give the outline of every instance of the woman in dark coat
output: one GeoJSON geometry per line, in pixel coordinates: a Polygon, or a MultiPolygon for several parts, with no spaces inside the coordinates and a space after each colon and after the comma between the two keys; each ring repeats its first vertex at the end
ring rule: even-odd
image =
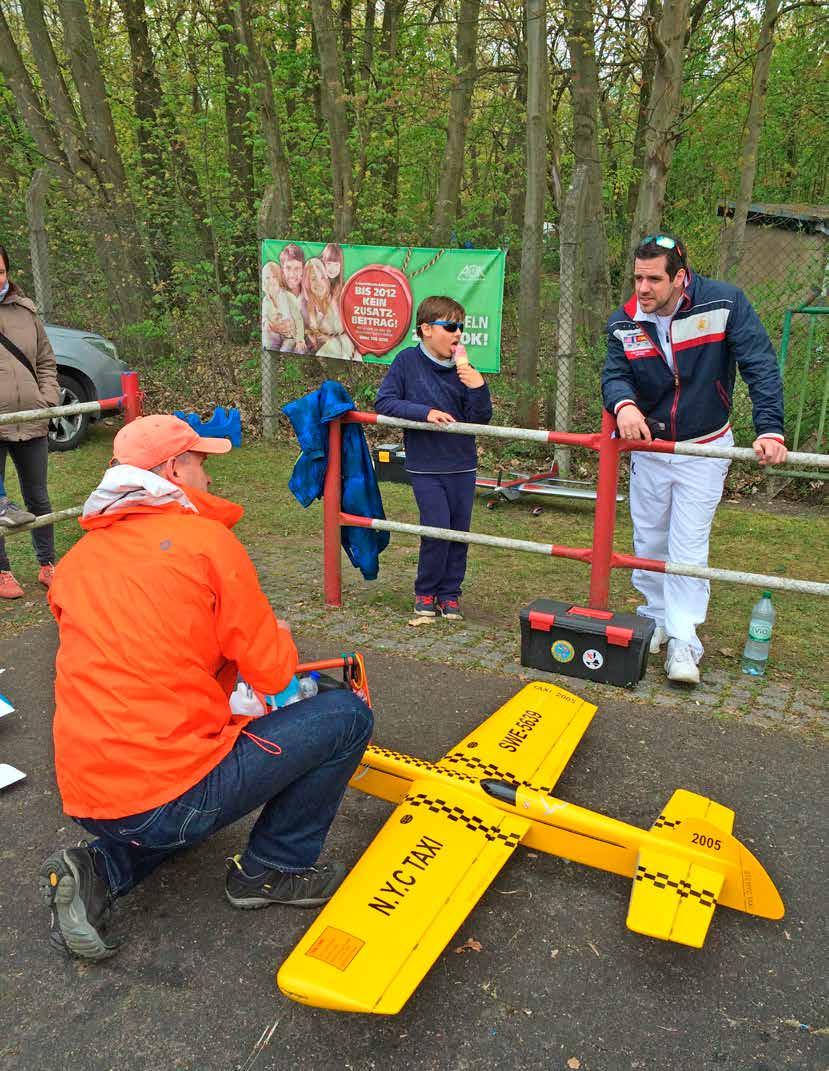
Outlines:
{"type": "MultiPolygon", "coordinates": [[[[6,249],[0,244],[0,412],[5,413],[47,408],[58,405],[59,395],[56,359],[34,304],[9,277],[9,259],[6,249]]],[[[48,419],[25,423],[0,425],[0,480],[4,480],[7,456],[10,455],[17,471],[22,494],[27,510],[36,516],[50,513],[52,509],[47,490],[48,441],[48,419]]],[[[51,585],[55,558],[53,525],[33,529],[32,539],[39,566],[38,580],[47,588],[51,585]]],[[[12,574],[4,540],[0,536],[0,598],[17,598],[23,595],[23,589],[12,574]]]]}

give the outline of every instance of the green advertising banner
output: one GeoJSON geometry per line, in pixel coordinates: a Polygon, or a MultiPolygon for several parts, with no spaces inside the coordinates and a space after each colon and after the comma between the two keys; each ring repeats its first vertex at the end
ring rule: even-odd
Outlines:
{"type": "Polygon", "coordinates": [[[472,364],[483,373],[499,372],[503,291],[506,253],[502,250],[448,249],[351,245],[263,240],[261,245],[262,267],[262,346],[268,351],[321,356],[388,365],[400,350],[418,342],[413,325],[418,304],[430,295],[446,295],[458,301],[466,311],[463,338],[472,364]]]}

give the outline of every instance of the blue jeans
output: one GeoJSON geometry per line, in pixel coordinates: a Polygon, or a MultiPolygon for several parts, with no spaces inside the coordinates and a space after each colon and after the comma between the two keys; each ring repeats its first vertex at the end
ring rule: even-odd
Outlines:
{"type": "Polygon", "coordinates": [[[246,729],[266,746],[242,734],[226,757],[198,783],[174,800],[145,812],[117,819],[74,818],[97,838],[89,845],[104,858],[111,894],[121,897],[153,871],[164,860],[183,848],[200,843],[213,833],[263,806],[251,832],[241,865],[252,876],[267,870],[301,871],[315,864],[350,777],[358,764],[371,735],[373,720],[370,709],[350,691],[344,689],[324,692],[253,720],[246,729]]]}

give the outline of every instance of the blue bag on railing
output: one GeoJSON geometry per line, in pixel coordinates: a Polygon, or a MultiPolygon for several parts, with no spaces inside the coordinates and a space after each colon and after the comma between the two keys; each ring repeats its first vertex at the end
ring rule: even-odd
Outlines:
{"type": "Polygon", "coordinates": [[[235,407],[228,408],[217,406],[212,416],[206,421],[202,421],[198,414],[181,411],[174,411],[174,415],[188,423],[199,435],[210,437],[224,437],[229,439],[234,447],[240,447],[242,440],[241,418],[239,409],[235,407]]]}

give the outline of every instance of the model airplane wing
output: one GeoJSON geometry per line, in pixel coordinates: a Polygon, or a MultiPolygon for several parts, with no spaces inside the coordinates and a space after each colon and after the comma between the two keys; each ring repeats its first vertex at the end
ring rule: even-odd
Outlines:
{"type": "Polygon", "coordinates": [[[403,1006],[443,948],[517,846],[530,823],[475,798],[462,789],[423,780],[412,783],[407,794],[348,877],[279,970],[277,984],[286,995],[301,1002],[338,1010],[394,1014],[403,1006]]]}
{"type": "Polygon", "coordinates": [[[492,778],[516,785],[530,786],[549,795],[596,712],[596,707],[577,696],[549,683],[537,681],[526,686],[440,760],[437,767],[464,773],[477,779],[492,778]]]}

